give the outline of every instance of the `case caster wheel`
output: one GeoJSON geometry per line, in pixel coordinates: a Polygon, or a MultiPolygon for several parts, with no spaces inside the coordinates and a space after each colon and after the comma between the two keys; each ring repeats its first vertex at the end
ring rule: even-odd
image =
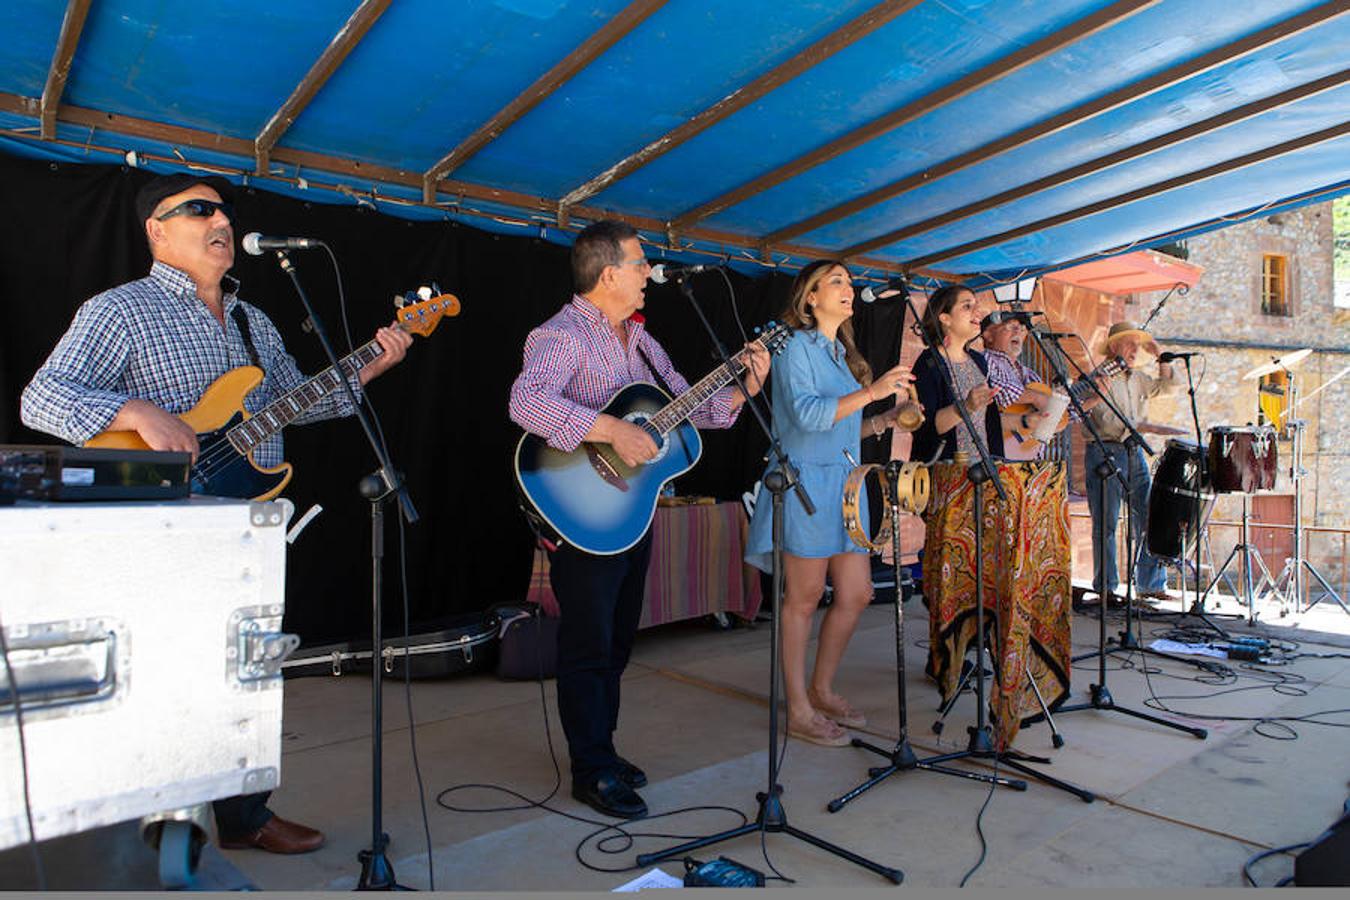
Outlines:
{"type": "Polygon", "coordinates": [[[195,839],[194,828],[191,823],[180,821],[164,822],[159,840],[158,861],[159,880],[163,888],[171,890],[187,888],[191,883],[200,857],[201,842],[195,839]]]}

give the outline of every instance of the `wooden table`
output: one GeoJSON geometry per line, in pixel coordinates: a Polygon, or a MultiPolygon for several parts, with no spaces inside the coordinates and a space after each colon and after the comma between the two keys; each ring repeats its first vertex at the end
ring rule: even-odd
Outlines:
{"type": "MultiPolygon", "coordinates": [[[[647,576],[644,610],[639,627],[643,628],[723,612],[753,620],[762,601],[758,571],[743,562],[747,520],[739,502],[660,505],[655,515],[652,556],[647,576]]],[[[537,552],[529,597],[550,611],[558,609],[548,578],[549,564],[547,555],[537,552]]]]}

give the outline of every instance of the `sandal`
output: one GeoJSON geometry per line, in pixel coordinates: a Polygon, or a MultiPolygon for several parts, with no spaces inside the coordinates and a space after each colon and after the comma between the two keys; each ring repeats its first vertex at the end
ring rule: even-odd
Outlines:
{"type": "Polygon", "coordinates": [[[848,746],[851,742],[849,735],[839,725],[820,714],[813,721],[808,729],[800,729],[789,723],[787,727],[787,733],[789,737],[828,747],[841,747],[848,746]]]}
{"type": "Polygon", "coordinates": [[[841,698],[838,704],[825,703],[815,691],[808,691],[808,697],[813,706],[822,713],[842,726],[857,728],[865,727],[867,723],[865,715],[853,708],[841,698]]]}

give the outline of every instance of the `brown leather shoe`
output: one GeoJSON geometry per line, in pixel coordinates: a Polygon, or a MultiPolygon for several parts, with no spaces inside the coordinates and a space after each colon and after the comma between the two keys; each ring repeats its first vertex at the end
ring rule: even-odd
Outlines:
{"type": "Polygon", "coordinates": [[[268,852],[282,854],[297,854],[311,852],[320,848],[325,843],[325,838],[321,831],[273,815],[262,828],[252,834],[239,838],[221,838],[220,846],[225,849],[260,849],[268,852]]]}

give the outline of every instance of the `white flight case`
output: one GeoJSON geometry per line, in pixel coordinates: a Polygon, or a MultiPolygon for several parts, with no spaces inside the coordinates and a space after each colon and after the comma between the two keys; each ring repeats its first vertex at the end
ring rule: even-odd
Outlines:
{"type": "Polygon", "coordinates": [[[226,797],[271,789],[279,784],[282,708],[281,662],[299,640],[282,632],[286,527],[292,508],[288,501],[257,503],[211,497],[162,503],[24,503],[0,508],[0,620],[8,649],[8,668],[0,660],[0,849],[28,842],[24,781],[10,672],[19,689],[29,798],[36,839],[42,840],[226,797]]]}

